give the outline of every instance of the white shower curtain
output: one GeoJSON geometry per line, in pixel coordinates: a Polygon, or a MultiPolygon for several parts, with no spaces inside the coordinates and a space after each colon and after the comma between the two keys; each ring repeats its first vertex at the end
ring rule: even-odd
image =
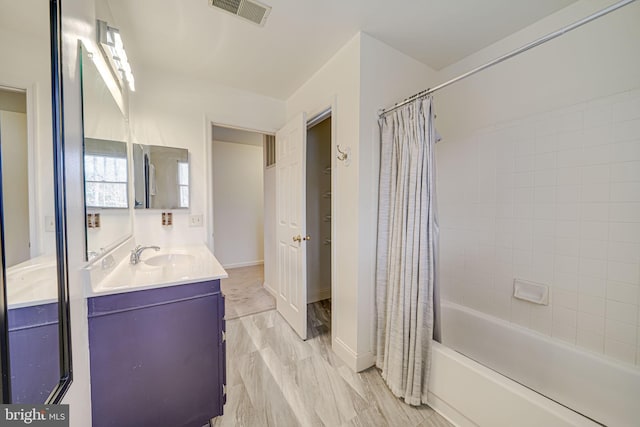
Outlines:
{"type": "Polygon", "coordinates": [[[431,341],[434,336],[434,322],[436,307],[434,303],[438,227],[436,219],[434,153],[437,136],[433,122],[432,98],[428,97],[411,103],[380,118],[381,148],[376,288],[376,364],[392,392],[412,405],[426,404],[430,367],[431,341]]]}

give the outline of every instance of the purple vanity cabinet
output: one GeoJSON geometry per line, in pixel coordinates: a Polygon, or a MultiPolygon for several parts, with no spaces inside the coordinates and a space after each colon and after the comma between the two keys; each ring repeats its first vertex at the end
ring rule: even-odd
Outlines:
{"type": "Polygon", "coordinates": [[[212,418],[222,414],[225,399],[224,388],[225,381],[224,298],[220,291],[220,280],[211,281],[88,298],[92,413],[93,426],[135,427],[150,426],[158,427],[203,426],[212,418]]]}

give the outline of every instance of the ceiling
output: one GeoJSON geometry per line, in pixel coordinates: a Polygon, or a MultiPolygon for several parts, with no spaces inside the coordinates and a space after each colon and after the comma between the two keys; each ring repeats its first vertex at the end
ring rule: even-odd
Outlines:
{"type": "Polygon", "coordinates": [[[209,6],[207,0],[105,0],[114,20],[113,25],[119,27],[135,74],[136,67],[161,69],[167,72],[210,81],[285,100],[317,71],[333,54],[359,31],[363,31],[435,69],[441,69],[513,33],[570,4],[576,0],[330,0],[263,0],[273,8],[263,28],[209,6]]]}

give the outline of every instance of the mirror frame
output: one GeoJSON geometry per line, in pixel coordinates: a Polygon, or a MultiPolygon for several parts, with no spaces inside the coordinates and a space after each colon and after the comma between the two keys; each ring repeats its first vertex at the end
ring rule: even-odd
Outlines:
{"type": "MultiPolygon", "coordinates": [[[[72,383],[72,370],[68,281],[67,246],[66,239],[67,233],[66,214],[64,144],[63,127],[62,67],[61,54],[62,48],[61,25],[61,0],[49,0],[50,42],[51,88],[52,112],[54,191],[58,296],[58,322],[60,378],[44,404],[59,404],[72,383]]],[[[2,282],[2,292],[0,292],[0,362],[1,378],[0,401],[5,404],[11,403],[11,391],[8,331],[8,324],[4,268],[0,268],[0,278],[2,282]]],[[[0,221],[0,238],[4,248],[4,231],[0,221]]],[[[4,266],[4,253],[2,253],[1,265],[4,266]]],[[[0,210],[3,203],[0,199],[0,210]]]]}

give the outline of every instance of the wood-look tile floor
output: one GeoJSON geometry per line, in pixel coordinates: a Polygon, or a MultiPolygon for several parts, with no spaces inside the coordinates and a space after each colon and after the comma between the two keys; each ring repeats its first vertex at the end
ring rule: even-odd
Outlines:
{"type": "Polygon", "coordinates": [[[213,420],[213,426],[395,426],[450,427],[450,423],[427,406],[412,407],[393,396],[384,383],[377,369],[372,368],[360,373],[354,373],[340,361],[331,348],[329,300],[309,305],[308,340],[303,342],[275,310],[244,317],[227,322],[227,402],[224,408],[224,415],[213,420]]]}
{"type": "Polygon", "coordinates": [[[264,272],[263,265],[237,268],[227,270],[229,278],[221,280],[221,288],[222,292],[225,296],[225,318],[229,320],[248,315],[262,312],[276,308],[275,298],[263,287],[264,277],[264,272]]]}

